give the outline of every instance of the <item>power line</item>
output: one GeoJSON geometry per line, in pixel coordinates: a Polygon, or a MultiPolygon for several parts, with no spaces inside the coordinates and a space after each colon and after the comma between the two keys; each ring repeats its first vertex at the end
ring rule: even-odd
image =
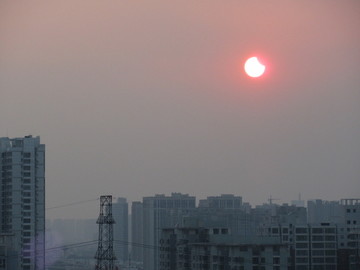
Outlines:
{"type": "MultiPolygon", "coordinates": [[[[84,247],[94,245],[97,243],[97,240],[89,240],[91,241],[86,241],[82,242],[69,244],[45,249],[45,253],[53,252],[56,251],[61,250],[65,250],[84,247]]],[[[134,247],[137,247],[149,249],[157,249],[161,251],[162,246],[153,245],[149,245],[138,243],[126,241],[115,240],[113,241],[123,245],[130,245],[134,247]]],[[[204,256],[214,256],[213,254],[205,253],[207,252],[197,250],[187,251],[183,250],[182,252],[176,249],[172,251],[177,255],[181,255],[204,256]]],[[[253,264],[253,263],[252,259],[244,258],[243,256],[243,261],[239,263],[234,263],[237,264],[253,264]]],[[[273,266],[273,263],[269,262],[261,262],[261,261],[257,263],[257,265],[262,266],[267,266],[265,265],[273,266]]],[[[276,265],[283,267],[288,266],[290,266],[288,264],[284,264],[284,262],[281,263],[276,265]]],[[[8,255],[7,258],[13,257],[17,257],[20,255],[8,255]]],[[[40,256],[38,255],[38,257],[42,257],[40,256]]],[[[221,261],[218,262],[221,263],[221,261]]]]}
{"type": "Polygon", "coordinates": [[[95,201],[99,200],[99,198],[95,198],[97,199],[92,199],[88,200],[80,201],[66,204],[52,207],[46,208],[46,210],[50,210],[60,208],[76,205],[86,203],[88,202],[95,201]]]}

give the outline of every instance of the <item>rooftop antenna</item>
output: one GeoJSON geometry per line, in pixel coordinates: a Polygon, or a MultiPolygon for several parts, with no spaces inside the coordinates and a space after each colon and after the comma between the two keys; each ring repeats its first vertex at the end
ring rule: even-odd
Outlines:
{"type": "Polygon", "coordinates": [[[116,258],[113,251],[113,225],[115,222],[112,216],[112,195],[100,196],[100,213],[96,223],[99,225],[98,248],[95,257],[97,261],[95,266],[95,270],[114,270],[114,261],[116,258]]]}

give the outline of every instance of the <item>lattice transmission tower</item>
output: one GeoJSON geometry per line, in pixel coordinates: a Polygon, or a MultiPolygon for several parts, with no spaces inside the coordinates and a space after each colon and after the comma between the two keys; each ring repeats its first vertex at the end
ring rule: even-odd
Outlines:
{"type": "Polygon", "coordinates": [[[116,259],[113,250],[113,225],[115,222],[112,215],[112,195],[100,196],[100,213],[96,223],[99,225],[98,248],[95,257],[97,261],[95,266],[95,270],[114,270],[114,260],[116,259]]]}

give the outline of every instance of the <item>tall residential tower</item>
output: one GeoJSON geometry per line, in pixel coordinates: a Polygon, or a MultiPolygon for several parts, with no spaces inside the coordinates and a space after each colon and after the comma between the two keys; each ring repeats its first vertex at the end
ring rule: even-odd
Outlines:
{"type": "Polygon", "coordinates": [[[160,234],[162,228],[180,225],[184,216],[188,215],[191,211],[195,210],[196,205],[196,201],[195,197],[179,193],[172,193],[171,196],[157,195],[154,197],[143,197],[143,236],[144,238],[143,247],[144,269],[149,270],[159,270],[159,256],[160,234]]]}
{"type": "Polygon", "coordinates": [[[23,138],[0,138],[0,199],[0,233],[13,236],[14,249],[18,255],[9,257],[7,263],[14,265],[13,270],[37,270],[44,269],[45,253],[45,145],[40,143],[40,137],[27,136],[23,138]]]}
{"type": "Polygon", "coordinates": [[[128,261],[128,241],[129,243],[128,234],[128,204],[126,198],[117,198],[117,201],[113,205],[113,216],[115,220],[114,229],[114,251],[118,261],[124,263],[128,261]]]}

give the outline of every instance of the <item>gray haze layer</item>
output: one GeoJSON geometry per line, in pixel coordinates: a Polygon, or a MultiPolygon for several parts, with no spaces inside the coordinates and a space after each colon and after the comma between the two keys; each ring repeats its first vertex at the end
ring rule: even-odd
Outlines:
{"type": "MultiPolygon", "coordinates": [[[[202,198],[223,193],[235,193],[252,204],[265,202],[270,195],[285,203],[303,193],[303,199],[339,199],[345,197],[360,197],[360,78],[359,74],[360,52],[360,1],[105,1],[83,0],[61,1],[19,1],[1,0],[0,6],[0,136],[18,137],[30,134],[41,136],[41,141],[46,144],[47,207],[96,198],[103,194],[127,197],[130,202],[159,193],[183,192],[202,198]],[[267,66],[266,75],[256,80],[246,77],[242,69],[245,59],[257,54],[267,66]]],[[[88,204],[48,210],[47,217],[97,217],[97,201],[88,204]]]]}

